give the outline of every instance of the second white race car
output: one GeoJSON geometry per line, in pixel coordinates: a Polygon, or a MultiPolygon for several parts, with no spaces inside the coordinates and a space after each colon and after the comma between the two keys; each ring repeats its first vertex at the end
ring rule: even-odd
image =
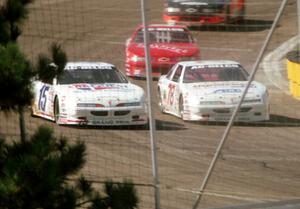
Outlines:
{"type": "Polygon", "coordinates": [[[97,62],[71,62],[66,65],[63,75],[55,79],[50,83],[46,83],[38,80],[33,83],[35,96],[32,106],[32,114],[41,117],[52,120],[59,124],[97,125],[103,126],[108,125],[140,125],[148,123],[148,118],[146,113],[145,94],[142,88],[131,83],[127,79],[115,66],[107,63],[97,62]]]}
{"type": "MultiPolygon", "coordinates": [[[[224,60],[211,60],[209,61],[195,61],[179,62],[170,70],[168,74],[160,77],[158,84],[159,105],[162,112],[168,113],[180,117],[184,120],[197,121],[228,121],[241,98],[243,92],[247,83],[248,75],[247,71],[237,62],[224,60]]],[[[269,120],[269,105],[267,88],[262,84],[256,81],[253,81],[240,108],[236,117],[236,121],[260,121],[269,120]]]]}

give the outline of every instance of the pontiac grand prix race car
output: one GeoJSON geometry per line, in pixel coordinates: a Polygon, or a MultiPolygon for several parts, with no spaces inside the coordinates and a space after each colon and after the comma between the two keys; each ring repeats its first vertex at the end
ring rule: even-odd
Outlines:
{"type": "MultiPolygon", "coordinates": [[[[158,83],[159,104],[161,111],[180,117],[184,120],[199,121],[228,121],[240,99],[247,83],[248,74],[240,64],[236,62],[223,60],[225,61],[202,61],[180,62],[174,66],[170,72],[166,75],[161,76],[158,83]]],[[[269,110],[268,93],[266,87],[259,82],[253,81],[237,114],[236,121],[261,121],[269,119],[269,110]]]]}
{"type": "Polygon", "coordinates": [[[54,121],[59,124],[97,125],[103,126],[108,125],[137,125],[146,124],[148,120],[146,113],[145,94],[142,88],[130,83],[124,75],[111,64],[99,62],[71,62],[66,65],[63,75],[54,79],[52,83],[45,83],[38,80],[34,82],[34,91],[35,95],[32,107],[32,115],[39,116],[54,121]]]}
{"type": "Polygon", "coordinates": [[[175,24],[185,24],[190,26],[195,25],[210,24],[229,23],[233,22],[242,21],[244,17],[245,13],[245,0],[166,0],[164,6],[164,13],[163,18],[165,22],[175,24]]]}
{"type": "MultiPolygon", "coordinates": [[[[193,60],[199,60],[199,48],[196,41],[193,37],[189,30],[184,26],[157,25],[153,24],[148,27],[149,34],[151,62],[152,68],[152,73],[153,77],[158,77],[162,74],[166,74],[174,64],[180,61],[193,60]]],[[[139,26],[135,31],[131,37],[127,40],[126,45],[126,75],[133,77],[146,77],[144,45],[143,32],[144,31],[143,26],[139,26]]]]}

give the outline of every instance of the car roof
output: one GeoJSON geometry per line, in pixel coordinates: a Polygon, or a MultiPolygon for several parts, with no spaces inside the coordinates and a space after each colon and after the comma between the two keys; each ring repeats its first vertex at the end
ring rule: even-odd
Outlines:
{"type": "Polygon", "coordinates": [[[231,64],[239,65],[241,64],[235,61],[229,60],[200,60],[198,61],[184,61],[177,63],[183,65],[183,66],[187,66],[204,65],[215,65],[228,64],[226,65],[231,64]]]}
{"type": "Polygon", "coordinates": [[[112,64],[103,62],[91,62],[83,61],[81,62],[67,62],[66,67],[65,65],[65,70],[84,69],[110,69],[116,67],[112,64]]]}

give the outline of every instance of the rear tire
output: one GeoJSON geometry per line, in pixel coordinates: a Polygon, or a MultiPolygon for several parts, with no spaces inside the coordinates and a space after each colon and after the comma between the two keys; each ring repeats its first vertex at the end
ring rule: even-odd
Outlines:
{"type": "Polygon", "coordinates": [[[56,98],[54,104],[54,120],[56,124],[59,124],[60,115],[60,111],[59,102],[58,98],[56,98]]]}

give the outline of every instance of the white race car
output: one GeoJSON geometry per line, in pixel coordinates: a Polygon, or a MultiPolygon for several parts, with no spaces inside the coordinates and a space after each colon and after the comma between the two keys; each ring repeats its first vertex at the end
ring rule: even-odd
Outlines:
{"type": "Polygon", "coordinates": [[[100,62],[68,62],[63,73],[60,77],[54,79],[52,83],[45,83],[38,80],[33,82],[35,96],[32,105],[32,115],[42,117],[54,121],[58,124],[68,124],[109,126],[116,125],[140,125],[145,124],[149,121],[146,112],[145,94],[142,88],[131,83],[127,79],[114,65],[100,62]]]}
{"type": "MultiPolygon", "coordinates": [[[[209,60],[205,61],[193,61],[179,62],[170,70],[168,74],[160,77],[158,84],[159,105],[161,111],[167,113],[180,117],[184,120],[197,121],[228,121],[240,99],[247,83],[248,74],[244,68],[237,62],[224,60],[209,60]]],[[[259,82],[253,81],[237,114],[236,121],[260,121],[269,120],[269,109],[268,92],[265,86],[259,82]]]]}

